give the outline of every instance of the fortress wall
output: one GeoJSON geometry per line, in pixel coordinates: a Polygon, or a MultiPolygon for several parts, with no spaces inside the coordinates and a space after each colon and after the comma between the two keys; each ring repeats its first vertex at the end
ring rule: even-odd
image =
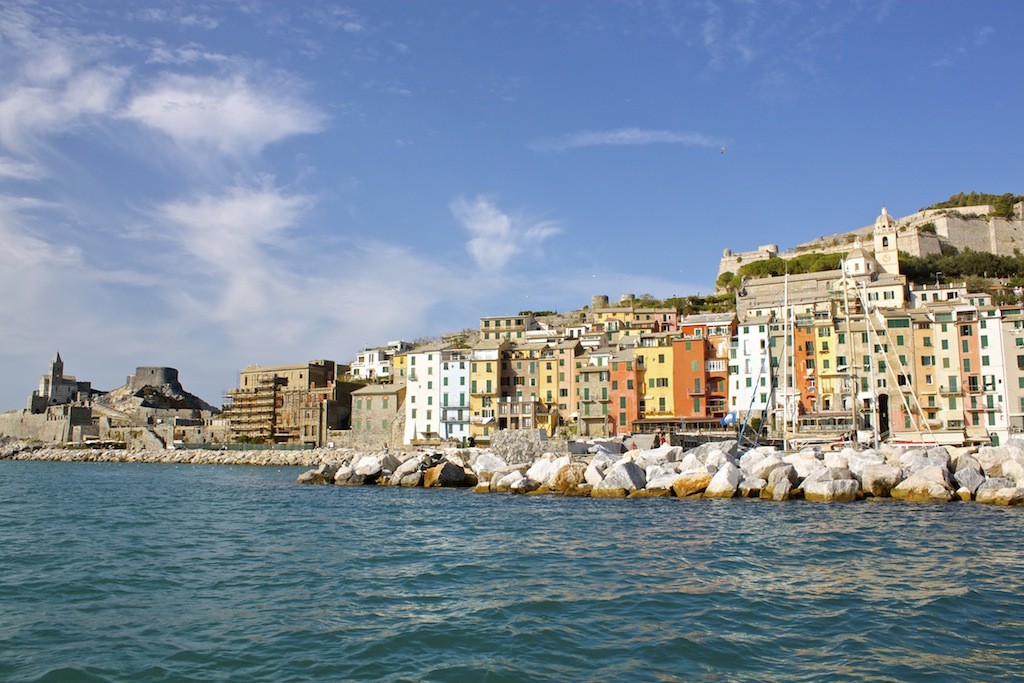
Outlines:
{"type": "Polygon", "coordinates": [[[995,246],[995,252],[1004,255],[1013,255],[1015,249],[1024,252],[1024,224],[1017,220],[993,219],[991,223],[992,241],[995,246]]]}
{"type": "Polygon", "coordinates": [[[975,251],[995,252],[989,221],[982,219],[968,219],[952,216],[938,216],[933,219],[938,234],[943,237],[945,242],[961,251],[968,248],[975,251]]]}
{"type": "Polygon", "coordinates": [[[755,250],[751,251],[734,253],[727,249],[724,252],[720,262],[718,273],[719,277],[723,272],[736,272],[738,268],[747,263],[769,259],[778,255],[778,249],[776,245],[764,245],[755,250]]]}
{"type": "Polygon", "coordinates": [[[91,411],[88,407],[64,405],[51,407],[45,413],[35,414],[25,410],[15,411],[0,414],[0,436],[6,436],[18,439],[32,440],[53,443],[69,442],[77,434],[90,431],[81,429],[91,427],[91,411]]]}

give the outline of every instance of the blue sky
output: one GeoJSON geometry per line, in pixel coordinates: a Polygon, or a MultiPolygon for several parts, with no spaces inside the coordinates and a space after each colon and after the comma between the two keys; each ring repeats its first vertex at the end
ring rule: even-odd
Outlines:
{"type": "Polygon", "coordinates": [[[1024,4],[1013,2],[724,2],[388,2],[234,2],[28,3],[6,0],[0,14],[0,409],[20,408],[57,349],[70,373],[112,390],[138,365],[177,366],[186,388],[216,404],[247,363],[274,364],[326,358],[348,363],[359,348],[474,326],[479,316],[580,307],[595,293],[671,296],[711,291],[722,248],[749,249],[771,241],[782,247],[871,223],[884,203],[898,217],[961,191],[1022,192],[1023,44],[1015,34],[1024,19],[1024,4]]]}

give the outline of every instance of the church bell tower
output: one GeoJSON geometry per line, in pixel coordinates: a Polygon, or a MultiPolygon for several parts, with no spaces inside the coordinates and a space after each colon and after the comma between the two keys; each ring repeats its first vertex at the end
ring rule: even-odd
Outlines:
{"type": "Polygon", "coordinates": [[[897,231],[896,223],[888,213],[884,206],[876,220],[873,233],[875,261],[879,264],[881,270],[888,273],[899,274],[897,231]]]}

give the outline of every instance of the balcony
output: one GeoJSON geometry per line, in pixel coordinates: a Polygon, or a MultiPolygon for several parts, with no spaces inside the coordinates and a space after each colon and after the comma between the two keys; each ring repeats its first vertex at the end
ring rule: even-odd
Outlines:
{"type": "Polygon", "coordinates": [[[939,386],[939,393],[942,395],[961,395],[961,390],[959,386],[939,386]]]}
{"type": "Polygon", "coordinates": [[[688,395],[693,396],[703,396],[707,393],[704,389],[692,388],[687,391],[688,395]]]}

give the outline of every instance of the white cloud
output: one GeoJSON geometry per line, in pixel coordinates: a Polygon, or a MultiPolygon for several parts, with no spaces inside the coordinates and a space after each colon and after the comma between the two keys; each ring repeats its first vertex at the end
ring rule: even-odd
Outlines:
{"type": "Polygon", "coordinates": [[[531,143],[530,147],[536,151],[555,152],[586,147],[601,146],[629,146],[655,144],[679,144],[714,148],[725,144],[723,140],[701,133],[658,130],[650,130],[635,128],[625,128],[611,131],[584,131],[568,134],[558,138],[539,139],[531,143]]]}
{"type": "Polygon", "coordinates": [[[221,24],[220,20],[212,16],[190,12],[185,12],[181,7],[172,6],[157,8],[147,8],[128,15],[140,20],[155,23],[169,23],[176,24],[185,29],[192,29],[199,28],[209,30],[216,28],[221,24]]]}
{"type": "Polygon", "coordinates": [[[36,19],[17,7],[0,12],[0,57],[5,63],[5,69],[0,74],[0,146],[26,157],[32,157],[45,143],[46,136],[73,130],[93,119],[106,115],[116,107],[129,72],[127,68],[98,62],[104,51],[104,41],[100,38],[90,38],[40,28],[36,19]]]}
{"type": "Polygon", "coordinates": [[[0,179],[27,180],[38,180],[47,177],[47,171],[35,163],[21,161],[10,157],[0,156],[0,179]]]}
{"type": "Polygon", "coordinates": [[[233,321],[266,314],[287,287],[287,279],[283,277],[270,250],[285,248],[285,234],[311,202],[309,197],[288,194],[268,186],[255,188],[234,187],[219,195],[204,194],[190,201],[178,201],[165,204],[157,209],[157,217],[172,229],[180,244],[190,256],[206,264],[206,272],[215,275],[215,291],[220,292],[219,301],[207,308],[216,320],[233,321]]]}
{"type": "Polygon", "coordinates": [[[164,133],[181,146],[212,149],[229,156],[254,155],[268,145],[294,135],[320,132],[327,118],[316,107],[305,102],[291,92],[290,88],[281,83],[254,84],[242,76],[227,78],[164,74],[147,91],[132,98],[122,115],[164,133]]]}
{"type": "Polygon", "coordinates": [[[191,43],[173,49],[166,46],[162,41],[158,41],[152,49],[146,62],[159,64],[192,65],[203,62],[215,64],[224,64],[236,61],[226,55],[203,49],[199,44],[191,43]]]}
{"type": "Polygon", "coordinates": [[[488,199],[479,196],[471,201],[461,197],[452,202],[450,206],[452,213],[470,235],[466,247],[478,268],[484,271],[497,271],[502,269],[513,257],[561,232],[561,228],[556,222],[548,221],[531,222],[502,212],[488,199]]]}

